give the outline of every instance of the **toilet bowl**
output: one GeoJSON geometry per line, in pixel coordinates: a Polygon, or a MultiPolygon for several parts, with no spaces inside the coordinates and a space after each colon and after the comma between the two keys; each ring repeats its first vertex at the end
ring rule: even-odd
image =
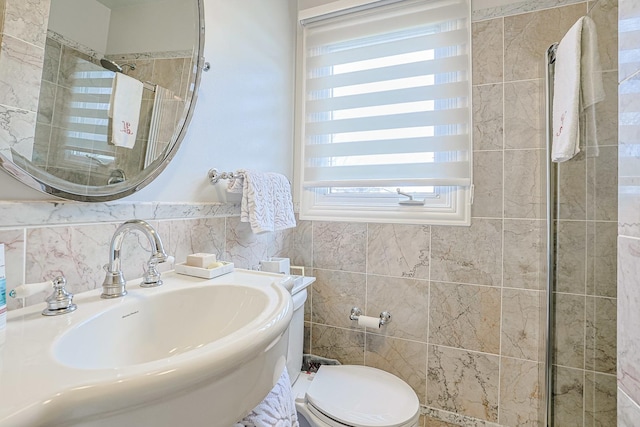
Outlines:
{"type": "Polygon", "coordinates": [[[376,368],[356,365],[322,365],[316,374],[301,372],[304,334],[304,303],[307,297],[306,287],[312,282],[308,281],[294,286],[292,290],[294,313],[289,329],[289,345],[287,363],[287,368],[291,378],[292,390],[301,427],[418,427],[420,411],[419,400],[411,387],[396,376],[376,368]]]}

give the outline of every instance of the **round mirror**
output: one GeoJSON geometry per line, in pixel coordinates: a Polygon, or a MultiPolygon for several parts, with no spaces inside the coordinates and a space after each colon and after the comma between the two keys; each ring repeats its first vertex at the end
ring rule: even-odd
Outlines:
{"type": "MultiPolygon", "coordinates": [[[[43,46],[25,61],[9,64],[4,54],[0,60],[0,75],[10,69],[17,77],[7,92],[0,87],[0,109],[8,105],[7,120],[0,126],[7,137],[0,137],[0,167],[29,186],[62,198],[83,201],[109,201],[129,195],[151,182],[164,168],[175,154],[184,135],[194,108],[203,63],[204,21],[202,0],[51,0],[48,23],[25,19],[40,36],[38,42],[27,42],[43,46]]],[[[6,0],[18,4],[23,0],[6,0]]]]}

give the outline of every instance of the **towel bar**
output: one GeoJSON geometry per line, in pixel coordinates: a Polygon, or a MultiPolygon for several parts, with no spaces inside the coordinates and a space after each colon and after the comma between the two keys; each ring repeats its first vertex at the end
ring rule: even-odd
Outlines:
{"type": "Polygon", "coordinates": [[[208,177],[212,185],[216,184],[220,179],[231,179],[242,178],[244,175],[240,172],[219,172],[217,169],[213,168],[208,171],[208,177]]]}

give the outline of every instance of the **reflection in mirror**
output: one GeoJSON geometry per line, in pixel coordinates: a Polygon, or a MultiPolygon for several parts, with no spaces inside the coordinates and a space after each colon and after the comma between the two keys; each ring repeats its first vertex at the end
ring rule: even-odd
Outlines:
{"type": "Polygon", "coordinates": [[[99,195],[105,200],[116,198],[104,195],[111,193],[130,194],[129,187],[137,186],[149,176],[150,170],[162,163],[176,144],[190,111],[197,81],[201,24],[198,0],[52,0],[44,52],[34,138],[0,147],[0,154],[47,185],[62,186],[62,193],[83,193],[79,200],[89,200],[84,196],[99,195]]]}

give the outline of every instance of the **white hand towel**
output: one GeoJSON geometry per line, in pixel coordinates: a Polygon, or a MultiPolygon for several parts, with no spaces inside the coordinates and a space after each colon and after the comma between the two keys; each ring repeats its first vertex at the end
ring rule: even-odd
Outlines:
{"type": "Polygon", "coordinates": [[[111,143],[116,146],[128,148],[133,148],[136,140],[141,105],[142,99],[143,85],[141,81],[120,73],[115,73],[112,88],[109,111],[109,117],[112,118],[112,136],[111,143]]]}
{"type": "Polygon", "coordinates": [[[603,83],[601,65],[599,54],[596,25],[590,17],[585,17],[583,21],[583,30],[581,42],[582,51],[581,68],[581,77],[582,114],[580,118],[582,139],[586,148],[586,154],[590,157],[597,157],[599,154],[599,150],[597,138],[597,122],[596,109],[595,105],[605,99],[605,93],[603,83]]]}
{"type": "Polygon", "coordinates": [[[256,234],[296,227],[290,186],[289,182],[285,176],[277,173],[263,173],[246,170],[239,170],[243,177],[229,180],[227,190],[232,193],[242,193],[241,206],[241,222],[249,222],[253,232],[256,234]]]}
{"type": "Polygon", "coordinates": [[[248,415],[241,421],[233,425],[233,427],[299,427],[299,423],[293,395],[286,366],[280,378],[274,387],[260,404],[248,415]]]}
{"type": "Polygon", "coordinates": [[[580,117],[583,110],[604,99],[604,92],[602,81],[595,26],[591,18],[586,16],[579,19],[571,28],[559,44],[556,52],[553,105],[553,130],[552,161],[557,162],[562,162],[570,159],[580,152],[580,137],[582,133],[580,127],[580,117]]]}

